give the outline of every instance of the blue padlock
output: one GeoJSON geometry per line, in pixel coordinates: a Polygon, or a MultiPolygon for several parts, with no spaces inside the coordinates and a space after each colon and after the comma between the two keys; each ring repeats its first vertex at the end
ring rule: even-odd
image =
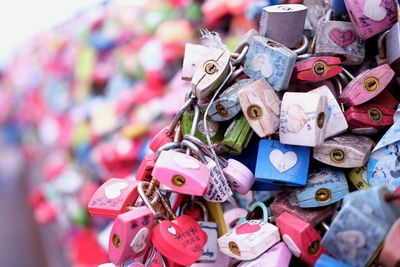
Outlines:
{"type": "Polygon", "coordinates": [[[296,194],[300,207],[305,208],[310,208],[324,206],[332,204],[340,200],[349,193],[348,185],[345,174],[343,172],[328,168],[325,168],[311,172],[308,176],[307,186],[303,188],[296,189],[296,194]]]}
{"type": "Polygon", "coordinates": [[[332,12],[336,15],[344,15],[348,14],[344,1],[345,0],[332,0],[331,6],[332,12]]]}
{"type": "Polygon", "coordinates": [[[345,263],[326,254],[322,254],[319,258],[314,266],[315,267],[351,267],[351,265],[345,263]]]}
{"type": "Polygon", "coordinates": [[[267,140],[260,140],[257,159],[256,170],[255,169],[256,182],[271,183],[278,185],[297,186],[304,186],[307,181],[310,153],[310,147],[281,144],[278,140],[267,140]]]}

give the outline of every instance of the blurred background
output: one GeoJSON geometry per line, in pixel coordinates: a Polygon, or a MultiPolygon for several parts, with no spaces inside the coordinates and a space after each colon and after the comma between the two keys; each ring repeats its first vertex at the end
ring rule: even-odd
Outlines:
{"type": "MultiPolygon", "coordinates": [[[[89,199],[100,184],[112,177],[126,177],[134,174],[140,161],[148,152],[148,144],[152,136],[169,123],[172,117],[182,104],[188,87],[180,76],[185,42],[200,43],[199,29],[204,28],[217,31],[232,51],[241,35],[257,24],[262,8],[268,5],[294,1],[252,0],[209,0],[205,1],[187,0],[134,0],[128,1],[62,0],[10,1],[0,0],[0,118],[0,266],[96,266],[107,261],[107,231],[110,220],[90,218],[86,209],[89,199]]],[[[328,2],[309,1],[310,11],[315,23],[328,7],[328,2]],[[318,6],[312,9],[312,2],[319,2],[318,6]]]]}

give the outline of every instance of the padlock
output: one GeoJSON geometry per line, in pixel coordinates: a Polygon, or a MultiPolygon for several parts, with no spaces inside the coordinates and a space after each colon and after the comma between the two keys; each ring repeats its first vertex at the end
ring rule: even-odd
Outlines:
{"type": "Polygon", "coordinates": [[[187,43],[185,46],[185,50],[183,60],[181,78],[182,76],[182,80],[191,81],[197,68],[201,63],[204,58],[208,55],[209,55],[210,51],[215,49],[216,52],[218,52],[218,48],[209,47],[204,45],[195,44],[187,43]]]}
{"type": "Polygon", "coordinates": [[[279,124],[280,100],[269,84],[264,78],[260,78],[247,86],[240,91],[239,94],[240,105],[246,119],[254,131],[261,137],[273,134],[277,131],[279,124]]]}
{"type": "Polygon", "coordinates": [[[282,192],[277,195],[274,200],[271,204],[270,207],[272,215],[276,217],[280,216],[282,213],[287,212],[296,216],[302,219],[310,224],[314,227],[330,217],[331,217],[335,209],[335,205],[331,205],[323,207],[319,207],[310,209],[305,209],[300,207],[295,193],[293,190],[288,192],[282,192]]]}
{"type": "Polygon", "coordinates": [[[239,102],[239,91],[241,90],[254,81],[253,79],[243,79],[236,82],[221,93],[218,98],[214,101],[210,107],[209,114],[210,118],[214,121],[226,121],[231,119],[237,115],[241,110],[239,102]]]}
{"type": "Polygon", "coordinates": [[[383,247],[378,260],[379,264],[380,264],[386,267],[393,267],[400,266],[400,255],[399,251],[400,243],[400,219],[397,219],[396,221],[391,227],[383,243],[383,247]]]}
{"type": "MultiPolygon", "coordinates": [[[[364,61],[365,51],[364,42],[357,34],[352,23],[341,21],[329,21],[323,20],[318,23],[315,35],[315,55],[320,56],[336,56],[343,57],[342,64],[345,65],[356,65],[360,64],[364,61]]],[[[329,10],[327,16],[329,18],[329,10]]]]}
{"type": "Polygon", "coordinates": [[[133,206],[138,198],[138,192],[137,190],[138,182],[130,179],[123,179],[111,178],[99,187],[92,197],[88,205],[89,212],[92,216],[96,216],[108,218],[115,218],[119,214],[126,212],[130,205],[133,206]]]}
{"type": "Polygon", "coordinates": [[[392,79],[395,73],[388,64],[384,64],[375,68],[366,70],[361,73],[354,78],[344,89],[342,93],[339,97],[341,101],[352,106],[360,105],[370,100],[376,96],[383,91],[392,79]]]}
{"type": "Polygon", "coordinates": [[[263,254],[254,260],[250,261],[244,261],[239,264],[238,267],[253,267],[257,266],[270,267],[288,267],[290,262],[291,257],[292,255],[286,244],[283,242],[279,242],[269,249],[263,254]]]}
{"type": "Polygon", "coordinates": [[[354,186],[357,190],[363,190],[369,188],[369,187],[367,179],[367,167],[365,166],[361,167],[358,167],[351,170],[348,175],[350,181],[354,186]]]}
{"type": "Polygon", "coordinates": [[[224,214],[223,214],[227,229],[230,230],[235,227],[237,223],[239,220],[240,219],[246,216],[248,212],[247,210],[239,207],[231,207],[225,211],[224,210],[224,214]]]}
{"type": "Polygon", "coordinates": [[[344,114],[349,125],[349,130],[354,134],[365,134],[363,135],[375,134],[383,131],[390,127],[393,123],[393,117],[395,110],[389,107],[385,107],[387,105],[371,104],[366,103],[358,106],[353,106],[346,110],[344,114]]]}
{"type": "Polygon", "coordinates": [[[303,186],[306,184],[307,180],[310,152],[310,147],[299,146],[285,145],[276,140],[265,140],[261,139],[259,145],[256,168],[255,173],[256,181],[273,183],[279,185],[299,186],[303,186]]]}
{"type": "Polygon", "coordinates": [[[207,209],[203,203],[198,200],[192,202],[188,202],[183,205],[181,209],[181,214],[188,205],[194,205],[200,207],[203,215],[203,221],[198,221],[198,223],[203,230],[207,236],[207,241],[203,249],[203,253],[199,259],[200,262],[216,262],[218,253],[217,238],[217,223],[209,221],[207,209]]]}
{"type": "Polygon", "coordinates": [[[340,58],[331,56],[321,56],[319,57],[313,57],[297,61],[294,68],[292,76],[292,81],[315,82],[326,80],[335,76],[342,71],[342,67],[339,65],[341,62],[340,58]]]}
{"type": "Polygon", "coordinates": [[[343,172],[332,169],[327,168],[323,168],[318,170],[310,172],[308,176],[307,187],[295,189],[298,202],[300,207],[305,208],[310,208],[324,206],[329,205],[341,200],[343,197],[349,193],[349,191],[345,174],[343,172]]]}
{"type": "Polygon", "coordinates": [[[286,47],[274,41],[261,36],[255,36],[250,39],[250,44],[243,70],[250,78],[256,79],[265,78],[276,92],[284,90],[288,87],[290,77],[291,77],[297,55],[292,51],[286,47]]]}
{"type": "Polygon", "coordinates": [[[258,201],[259,208],[263,211],[262,219],[255,219],[247,220],[243,223],[236,226],[226,234],[218,238],[218,245],[222,253],[239,260],[251,260],[256,258],[275,244],[280,241],[279,231],[277,227],[269,223],[268,222],[268,215],[266,211],[267,210],[264,204],[258,201]]]}
{"type": "Polygon", "coordinates": [[[108,249],[109,253],[109,258],[111,262],[117,265],[120,265],[129,260],[134,259],[143,255],[150,244],[154,216],[150,209],[145,206],[140,207],[135,207],[131,210],[116,217],[111,230],[108,249]]]}
{"type": "Polygon", "coordinates": [[[345,0],[345,4],[351,20],[353,24],[358,35],[364,40],[369,38],[388,29],[397,22],[397,4],[395,0],[365,0],[355,1],[345,0]]]}
{"type": "Polygon", "coordinates": [[[307,12],[307,7],[300,4],[283,4],[281,5],[273,5],[263,8],[260,23],[260,35],[275,41],[291,49],[299,47],[302,43],[304,26],[307,12]]]}
{"type": "Polygon", "coordinates": [[[387,62],[391,67],[397,74],[400,72],[400,48],[399,50],[400,42],[400,22],[396,22],[391,29],[390,29],[385,38],[386,40],[385,45],[386,43],[386,58],[387,62]]]}
{"type": "Polygon", "coordinates": [[[285,144],[314,147],[323,143],[325,138],[327,121],[327,110],[328,112],[327,96],[314,93],[300,93],[288,92],[284,94],[281,105],[279,132],[280,143],[285,144]]]}
{"type": "Polygon", "coordinates": [[[253,134],[253,131],[243,114],[241,114],[233,120],[226,130],[224,137],[222,141],[222,149],[226,152],[233,155],[237,155],[241,154],[242,150],[246,147],[251,138],[253,134]]]}
{"type": "Polygon", "coordinates": [[[299,258],[304,262],[310,265],[314,265],[319,257],[324,251],[320,244],[321,237],[317,230],[308,223],[300,218],[291,214],[287,212],[285,212],[276,218],[276,226],[278,227],[283,240],[293,255],[299,258]]]}
{"type": "Polygon", "coordinates": [[[217,223],[218,229],[218,237],[220,237],[227,233],[227,228],[224,217],[222,208],[221,203],[216,202],[212,202],[206,201],[206,204],[209,212],[210,218],[213,221],[217,223]]]}
{"type": "Polygon", "coordinates": [[[328,165],[335,166],[333,167],[350,168],[361,167],[365,165],[367,161],[371,151],[375,143],[369,138],[364,136],[358,136],[346,134],[342,135],[336,136],[326,140],[322,145],[318,146],[313,149],[313,158],[328,165]]]}
{"type": "Polygon", "coordinates": [[[343,15],[347,15],[348,14],[347,11],[344,1],[345,0],[332,0],[331,5],[331,7],[333,14],[341,16],[343,15]]]}
{"type": "Polygon", "coordinates": [[[315,267],[351,267],[352,265],[347,264],[326,254],[324,252],[318,259],[314,266],[315,267]]]}
{"type": "Polygon", "coordinates": [[[321,95],[325,95],[327,98],[328,107],[327,110],[327,124],[326,129],[325,138],[328,138],[337,135],[346,131],[348,127],[348,125],[344,115],[340,106],[336,99],[328,87],[324,85],[308,92],[310,93],[317,93],[321,95]]]}

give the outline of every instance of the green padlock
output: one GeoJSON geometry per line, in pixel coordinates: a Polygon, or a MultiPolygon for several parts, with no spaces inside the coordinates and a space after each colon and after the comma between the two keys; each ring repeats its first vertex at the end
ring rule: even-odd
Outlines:
{"type": "Polygon", "coordinates": [[[251,127],[243,114],[240,114],[235,120],[231,122],[225,133],[222,143],[222,149],[227,152],[233,155],[238,155],[242,153],[242,151],[247,145],[253,135],[253,131],[251,127]]]}

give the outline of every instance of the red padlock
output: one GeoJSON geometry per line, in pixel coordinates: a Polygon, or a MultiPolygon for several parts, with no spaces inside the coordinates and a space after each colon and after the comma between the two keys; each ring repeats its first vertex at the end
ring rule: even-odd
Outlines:
{"type": "Polygon", "coordinates": [[[314,57],[302,60],[296,62],[295,67],[293,71],[292,78],[293,81],[297,81],[316,82],[326,80],[335,76],[342,71],[342,67],[339,65],[341,62],[340,58],[331,56],[322,56],[318,57],[314,57]]]}

